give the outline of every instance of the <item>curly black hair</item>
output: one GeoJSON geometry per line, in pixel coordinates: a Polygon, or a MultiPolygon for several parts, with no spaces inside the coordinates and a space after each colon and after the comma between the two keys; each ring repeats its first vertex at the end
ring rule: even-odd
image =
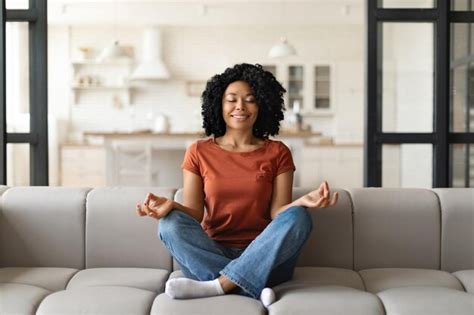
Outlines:
{"type": "Polygon", "coordinates": [[[215,75],[207,81],[206,87],[201,96],[202,102],[203,127],[207,136],[219,137],[225,134],[226,130],[226,125],[222,113],[222,101],[223,95],[228,85],[236,81],[244,81],[248,83],[254,96],[259,110],[258,115],[253,127],[253,135],[258,138],[263,139],[279,134],[280,122],[284,117],[284,102],[283,95],[286,91],[271,72],[264,70],[260,64],[251,65],[253,64],[241,63],[228,68],[221,74],[215,75]]]}

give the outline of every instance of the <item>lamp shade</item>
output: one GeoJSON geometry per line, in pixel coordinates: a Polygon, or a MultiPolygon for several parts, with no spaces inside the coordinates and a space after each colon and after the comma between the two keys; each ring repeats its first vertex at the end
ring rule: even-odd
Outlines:
{"type": "Polygon", "coordinates": [[[271,48],[268,54],[268,57],[273,58],[285,57],[293,55],[296,55],[296,51],[294,47],[287,42],[286,38],[282,38],[280,41],[271,48]]]}
{"type": "Polygon", "coordinates": [[[103,62],[103,61],[115,59],[120,58],[128,57],[128,56],[122,47],[120,46],[118,41],[113,41],[103,49],[101,53],[98,58],[98,61],[103,62]]]}

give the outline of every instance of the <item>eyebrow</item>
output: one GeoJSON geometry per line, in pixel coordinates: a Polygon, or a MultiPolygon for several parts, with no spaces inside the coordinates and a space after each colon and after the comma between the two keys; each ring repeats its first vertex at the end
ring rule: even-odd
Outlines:
{"type": "MultiPolygon", "coordinates": [[[[235,96],[238,94],[231,92],[230,92],[225,95],[231,95],[235,96]]],[[[255,96],[251,93],[249,93],[245,96],[255,96]]]]}

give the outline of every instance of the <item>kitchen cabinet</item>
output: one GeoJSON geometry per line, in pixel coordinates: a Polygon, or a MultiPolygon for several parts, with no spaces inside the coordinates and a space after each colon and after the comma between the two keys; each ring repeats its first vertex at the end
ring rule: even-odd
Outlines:
{"type": "Polygon", "coordinates": [[[106,156],[105,148],[101,146],[83,145],[62,145],[60,149],[60,186],[88,187],[105,186],[106,180],[106,156]]]}
{"type": "Polygon", "coordinates": [[[129,83],[129,78],[134,64],[132,59],[128,58],[99,62],[94,60],[72,61],[71,96],[71,101],[73,105],[88,104],[96,104],[109,103],[116,108],[120,108],[131,103],[131,87],[129,83]]]}
{"type": "Polygon", "coordinates": [[[273,73],[279,82],[281,82],[287,91],[285,95],[285,104],[288,109],[292,109],[299,112],[305,116],[332,116],[334,111],[334,71],[334,64],[327,62],[320,63],[286,64],[269,64],[263,65],[264,69],[273,73]]]}

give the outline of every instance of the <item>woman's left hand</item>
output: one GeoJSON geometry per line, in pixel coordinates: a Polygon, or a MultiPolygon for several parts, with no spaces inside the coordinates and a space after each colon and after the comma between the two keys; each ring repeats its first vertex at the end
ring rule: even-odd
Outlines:
{"type": "Polygon", "coordinates": [[[310,208],[324,208],[328,206],[332,206],[336,204],[338,199],[338,192],[333,193],[332,198],[331,197],[327,181],[323,181],[317,190],[312,191],[309,193],[303,196],[298,200],[301,205],[310,208]]]}

